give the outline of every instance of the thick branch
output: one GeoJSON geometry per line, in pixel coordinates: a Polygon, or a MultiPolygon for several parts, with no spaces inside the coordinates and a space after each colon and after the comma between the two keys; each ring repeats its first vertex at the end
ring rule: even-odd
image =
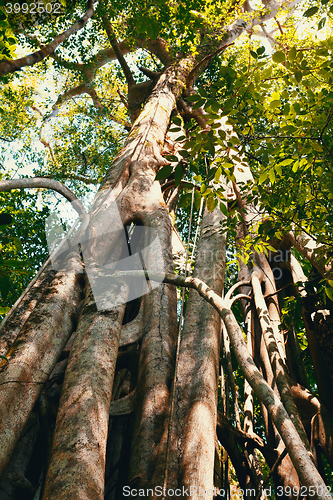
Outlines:
{"type": "Polygon", "coordinates": [[[88,0],[88,7],[86,12],[82,18],[81,18],[68,29],[62,33],[55,37],[53,41],[36,52],[19,59],[13,60],[7,60],[0,63],[0,76],[20,70],[22,67],[34,65],[53,53],[58,46],[71,35],[75,33],[82,28],[93,15],[94,13],[93,0],[88,0]]]}
{"type": "Polygon", "coordinates": [[[76,197],[72,191],[58,181],[45,178],[30,178],[16,179],[6,180],[0,181],[0,192],[6,191],[10,191],[14,189],[41,188],[45,188],[53,190],[59,193],[72,203],[73,207],[79,214],[86,213],[85,209],[80,200],[76,197]]]}
{"type": "Polygon", "coordinates": [[[234,427],[230,422],[228,418],[219,411],[217,413],[217,425],[220,432],[225,432],[229,433],[230,432],[234,434],[236,438],[243,442],[247,442],[251,444],[254,448],[258,449],[262,451],[265,445],[262,439],[258,435],[254,434],[249,434],[241,430],[234,427]]]}
{"type": "Polygon", "coordinates": [[[332,262],[326,263],[326,256],[322,253],[319,257],[318,253],[319,249],[324,251],[324,247],[318,246],[314,239],[305,235],[300,235],[296,236],[291,232],[287,233],[287,237],[290,242],[318,271],[323,277],[327,277],[332,271],[332,262]]]}
{"type": "MultiPolygon", "coordinates": [[[[92,57],[87,63],[83,64],[65,60],[58,54],[51,54],[50,56],[60,65],[67,69],[74,71],[79,71],[83,73],[87,78],[87,79],[91,79],[99,68],[116,59],[117,57],[112,47],[108,47],[110,48],[100,50],[97,54],[92,57]]],[[[121,51],[124,55],[130,52],[130,49],[128,45],[126,40],[119,43],[119,45],[121,51]]]]}

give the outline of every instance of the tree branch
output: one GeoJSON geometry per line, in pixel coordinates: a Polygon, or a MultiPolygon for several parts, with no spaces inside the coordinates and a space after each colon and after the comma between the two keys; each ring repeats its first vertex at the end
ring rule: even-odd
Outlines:
{"type": "Polygon", "coordinates": [[[40,177],[33,178],[28,178],[18,179],[4,180],[0,181],[0,192],[9,191],[16,189],[41,188],[45,188],[53,190],[57,192],[63,196],[72,203],[74,209],[80,214],[85,214],[86,212],[84,207],[80,200],[76,197],[72,191],[58,181],[40,177]]]}
{"type": "Polygon", "coordinates": [[[135,85],[136,83],[124,57],[121,50],[113,30],[110,22],[106,14],[103,3],[102,3],[104,11],[102,15],[102,19],[105,30],[110,43],[115,53],[120,64],[126,79],[127,83],[129,87],[135,85]]]}
{"type": "Polygon", "coordinates": [[[71,35],[75,33],[82,28],[93,15],[94,13],[93,0],[88,0],[87,10],[83,17],[81,18],[68,29],[55,37],[53,41],[36,52],[19,59],[13,60],[7,60],[0,63],[0,76],[20,70],[22,67],[34,65],[53,53],[58,46],[71,35]]]}
{"type": "Polygon", "coordinates": [[[242,441],[251,443],[254,448],[261,450],[264,448],[265,444],[261,438],[257,435],[253,433],[251,435],[240,429],[235,428],[230,422],[228,418],[219,411],[217,413],[217,425],[219,429],[222,433],[225,432],[232,432],[236,438],[242,441]]]}
{"type": "Polygon", "coordinates": [[[312,237],[308,237],[304,234],[295,236],[295,234],[290,231],[286,236],[289,241],[318,271],[322,276],[326,278],[330,276],[332,272],[332,260],[329,262],[327,262],[327,256],[324,252],[325,248],[318,245],[312,237]],[[318,256],[318,252],[321,248],[322,254],[318,256]]]}

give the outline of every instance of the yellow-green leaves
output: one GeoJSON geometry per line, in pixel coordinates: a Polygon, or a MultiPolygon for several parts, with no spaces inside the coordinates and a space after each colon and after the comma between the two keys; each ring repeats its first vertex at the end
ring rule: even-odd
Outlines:
{"type": "Polygon", "coordinates": [[[270,109],[274,110],[275,109],[281,105],[281,101],[279,100],[274,100],[270,102],[270,109]]]}
{"type": "Polygon", "coordinates": [[[297,82],[298,83],[300,83],[303,77],[303,72],[298,69],[296,69],[294,75],[297,82]]]}
{"type": "Polygon", "coordinates": [[[222,171],[221,167],[218,167],[215,173],[214,179],[216,183],[218,183],[220,179],[221,173],[222,175],[222,171]]]}
{"type": "Polygon", "coordinates": [[[292,159],[287,159],[283,160],[280,164],[279,162],[279,166],[286,166],[291,164],[295,161],[292,159]]]}
{"type": "Polygon", "coordinates": [[[288,59],[291,63],[292,62],[296,59],[297,53],[297,51],[295,47],[292,47],[289,51],[288,55],[288,59]]]}
{"type": "Polygon", "coordinates": [[[325,287],[325,292],[328,298],[332,301],[333,301],[333,281],[329,279],[325,287]]]}
{"type": "Polygon", "coordinates": [[[281,63],[285,62],[285,53],[282,51],[276,51],[272,56],[272,58],[273,62],[277,63],[281,63]]]}
{"type": "Polygon", "coordinates": [[[207,202],[207,208],[211,213],[214,210],[217,205],[218,202],[217,199],[212,196],[209,196],[207,199],[206,204],[207,202]]]}
{"type": "Polygon", "coordinates": [[[262,184],[267,179],[268,175],[267,171],[262,171],[264,172],[261,172],[259,179],[259,184],[262,184]]]}
{"type": "Polygon", "coordinates": [[[274,184],[275,182],[276,177],[275,174],[274,168],[271,168],[268,173],[269,177],[271,183],[274,184]]]}

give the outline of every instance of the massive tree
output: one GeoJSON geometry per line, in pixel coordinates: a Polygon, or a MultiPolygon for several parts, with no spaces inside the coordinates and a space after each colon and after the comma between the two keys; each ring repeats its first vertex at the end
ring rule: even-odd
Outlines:
{"type": "MultiPolygon", "coordinates": [[[[300,18],[318,16],[320,32],[331,21],[328,2],[296,8],[298,3],[269,0],[258,6],[247,2],[110,2],[1,3],[3,40],[0,73],[3,81],[1,139],[5,144],[20,139],[21,152],[34,164],[35,178],[13,179],[2,177],[0,189],[20,196],[18,189],[36,188],[54,190],[71,202],[79,217],[60,243],[54,223],[49,219],[49,257],[1,324],[0,380],[1,398],[0,498],[86,499],[231,497],[233,487],[246,498],[330,498],[333,457],[332,281],[331,263],[333,195],[331,120],[333,105],[330,70],[332,38],[300,37],[295,27],[300,18]],[[78,199],[99,182],[99,188],[88,210],[78,199]],[[35,147],[38,139],[45,150],[35,147]],[[182,250],[174,262],[177,247],[182,250]]],[[[19,165],[23,157],[17,150],[15,158],[19,165]]]]}

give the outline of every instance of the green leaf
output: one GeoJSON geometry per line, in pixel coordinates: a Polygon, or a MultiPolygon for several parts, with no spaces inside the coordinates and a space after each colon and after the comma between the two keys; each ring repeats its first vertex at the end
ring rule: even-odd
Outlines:
{"type": "Polygon", "coordinates": [[[221,211],[226,217],[228,216],[228,212],[227,208],[226,203],[220,202],[219,205],[221,211]]]}
{"type": "Polygon", "coordinates": [[[281,101],[279,100],[275,100],[271,101],[269,107],[271,107],[269,108],[273,110],[275,109],[281,105],[281,101]]]}
{"type": "Polygon", "coordinates": [[[272,167],[269,171],[269,178],[272,184],[276,183],[275,182],[276,177],[275,176],[275,172],[273,168],[272,167]]]}
{"type": "Polygon", "coordinates": [[[218,202],[214,197],[215,196],[209,196],[207,199],[207,208],[209,212],[212,212],[215,208],[216,207],[218,202]]]}
{"type": "Polygon", "coordinates": [[[263,46],[259,47],[257,50],[257,54],[260,55],[264,53],[265,51],[265,47],[263,46]]]}
{"type": "Polygon", "coordinates": [[[178,160],[177,156],[173,155],[166,155],[165,158],[167,161],[175,163],[176,161],[178,164],[179,158],[178,160]]]}
{"type": "Polygon", "coordinates": [[[281,63],[285,61],[285,53],[282,51],[276,51],[272,56],[272,58],[273,62],[277,63],[281,63]]]}
{"type": "Polygon", "coordinates": [[[318,30],[320,30],[325,26],[327,18],[325,17],[321,19],[318,24],[318,30]]]}
{"type": "Polygon", "coordinates": [[[218,183],[220,179],[221,173],[222,175],[222,171],[221,167],[218,167],[215,173],[214,179],[216,183],[218,183]]]}
{"type": "Polygon", "coordinates": [[[149,18],[149,20],[146,27],[146,31],[149,37],[154,40],[156,39],[159,33],[160,28],[159,24],[155,19],[149,18]]]}
{"type": "Polygon", "coordinates": [[[255,52],[251,50],[250,49],[250,53],[253,58],[257,59],[258,58],[258,54],[255,52]]]}
{"type": "Polygon", "coordinates": [[[239,145],[240,143],[240,141],[238,137],[233,135],[233,136],[230,137],[230,140],[229,140],[232,145],[239,145]]]}
{"type": "Polygon", "coordinates": [[[332,301],[333,301],[333,292],[332,288],[326,285],[325,288],[325,292],[328,298],[332,301]]]}
{"type": "Polygon", "coordinates": [[[194,204],[197,210],[199,211],[201,203],[202,196],[201,196],[200,192],[196,189],[194,193],[194,204]]]}
{"type": "Polygon", "coordinates": [[[0,214],[0,226],[4,226],[4,227],[8,225],[12,224],[13,220],[13,217],[8,213],[3,212],[1,213],[0,214]]]}
{"type": "Polygon", "coordinates": [[[192,193],[186,193],[181,196],[178,203],[178,208],[186,208],[191,202],[192,197],[192,193]]]}
{"type": "Polygon", "coordinates": [[[320,7],[315,6],[313,7],[312,7],[308,9],[303,13],[303,17],[307,17],[307,18],[312,16],[318,12],[319,8],[320,7]]]}
{"type": "Polygon", "coordinates": [[[259,180],[259,184],[261,184],[267,179],[268,175],[267,171],[262,171],[264,172],[261,172],[259,180]]]}
{"type": "Polygon", "coordinates": [[[10,37],[6,39],[8,40],[7,41],[10,46],[15,45],[17,44],[17,40],[15,38],[11,37],[10,37]]]}
{"type": "Polygon", "coordinates": [[[322,146],[317,142],[316,141],[312,141],[311,143],[313,148],[314,149],[319,152],[322,152],[323,150],[322,146]]]}
{"type": "Polygon", "coordinates": [[[279,164],[275,166],[275,169],[278,175],[282,176],[282,169],[280,164],[279,164]]]}
{"type": "Polygon", "coordinates": [[[284,105],[283,112],[284,116],[288,116],[290,112],[290,106],[288,103],[284,105]]]}
{"type": "Polygon", "coordinates": [[[286,166],[291,164],[295,161],[292,159],[287,159],[285,160],[284,160],[280,163],[278,164],[281,166],[286,166]]]}
{"type": "Polygon", "coordinates": [[[179,152],[178,150],[178,154],[182,156],[184,158],[188,158],[190,155],[188,151],[184,150],[180,150],[179,152]]]}
{"type": "Polygon", "coordinates": [[[190,95],[186,97],[186,101],[191,102],[196,102],[202,99],[203,98],[199,95],[197,94],[194,94],[190,95]]]}
{"type": "Polygon", "coordinates": [[[182,125],[182,121],[180,117],[179,116],[175,116],[172,118],[172,122],[176,125],[180,126],[182,125]]]}
{"type": "Polygon", "coordinates": [[[206,103],[206,99],[200,98],[200,99],[196,101],[192,108],[194,110],[195,110],[201,107],[206,103]]]}
{"type": "Polygon", "coordinates": [[[292,170],[295,174],[296,173],[299,167],[299,161],[297,160],[294,164],[292,168],[292,170]]]}
{"type": "Polygon", "coordinates": [[[236,102],[236,99],[234,98],[230,98],[232,99],[229,99],[225,102],[223,107],[223,111],[222,115],[229,113],[234,106],[236,102]]]}
{"type": "MultiPolygon", "coordinates": [[[[10,309],[10,307],[0,307],[0,314],[2,315],[7,313],[10,309]]],[[[1,358],[8,359],[4,356],[0,355],[1,358]]]]}
{"type": "MultiPolygon", "coordinates": [[[[213,112],[218,113],[220,109],[220,107],[221,107],[219,102],[214,99],[215,100],[210,100],[211,102],[210,101],[210,106],[213,112]]],[[[215,124],[218,125],[220,124],[215,124]]]]}
{"type": "Polygon", "coordinates": [[[170,176],[171,173],[173,168],[171,165],[168,165],[164,166],[158,171],[156,175],[155,180],[163,180],[170,176]]]}
{"type": "Polygon", "coordinates": [[[291,63],[292,62],[296,59],[297,53],[297,51],[295,47],[292,47],[289,51],[288,55],[288,59],[291,63]]]}
{"type": "Polygon", "coordinates": [[[296,70],[295,73],[295,78],[298,84],[299,82],[300,84],[300,80],[301,81],[303,77],[303,73],[299,70],[296,70]]]}
{"type": "Polygon", "coordinates": [[[175,181],[175,186],[177,187],[180,183],[183,176],[183,169],[181,165],[180,164],[176,167],[174,175],[175,181]]]}
{"type": "Polygon", "coordinates": [[[0,290],[2,299],[5,300],[7,297],[9,292],[11,280],[10,280],[9,276],[5,275],[4,275],[0,277],[0,290]]]}

